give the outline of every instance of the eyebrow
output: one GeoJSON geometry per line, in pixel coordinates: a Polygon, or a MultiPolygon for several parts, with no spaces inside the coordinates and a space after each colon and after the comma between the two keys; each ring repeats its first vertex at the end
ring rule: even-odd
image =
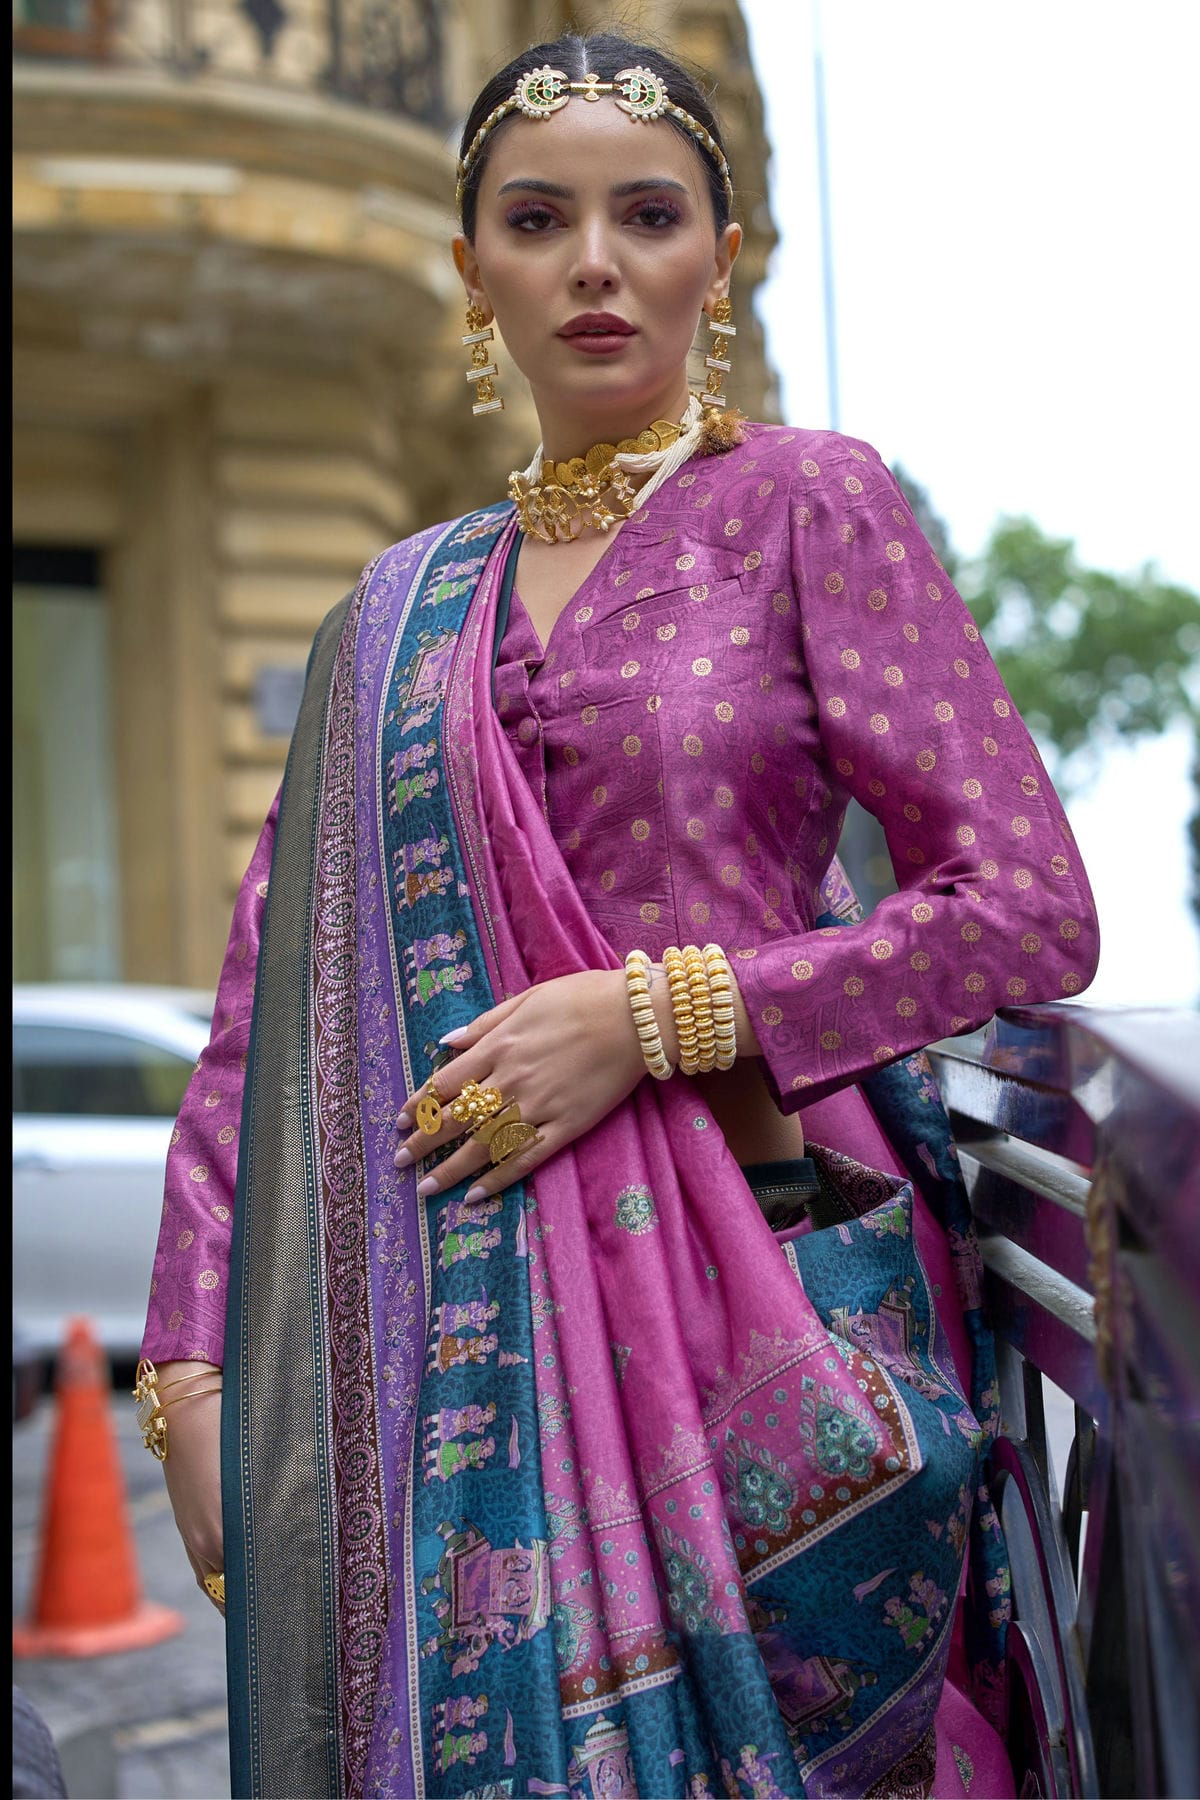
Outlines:
{"type": "MultiPolygon", "coordinates": [[[[673,179],[664,177],[639,179],[616,185],[610,190],[612,196],[618,198],[630,197],[643,192],[669,190],[687,197],[689,191],[683,184],[673,179]]],[[[532,191],[550,197],[568,200],[575,198],[574,190],[563,186],[542,180],[530,178],[513,180],[505,183],[498,191],[498,197],[515,190],[532,191]]]]}

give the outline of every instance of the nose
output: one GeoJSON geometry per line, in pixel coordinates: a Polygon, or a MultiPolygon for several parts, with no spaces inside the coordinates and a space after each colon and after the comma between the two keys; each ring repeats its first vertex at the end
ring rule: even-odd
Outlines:
{"type": "Polygon", "coordinates": [[[612,226],[608,219],[599,215],[581,220],[576,241],[576,252],[570,278],[573,289],[578,293],[592,290],[613,293],[620,287],[620,272],[612,236],[612,226]]]}

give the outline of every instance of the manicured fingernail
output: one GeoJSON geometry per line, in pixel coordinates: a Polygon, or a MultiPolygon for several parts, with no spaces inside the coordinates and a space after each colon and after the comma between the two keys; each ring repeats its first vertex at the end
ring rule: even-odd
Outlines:
{"type": "Polygon", "coordinates": [[[400,1112],[397,1117],[396,1123],[398,1128],[411,1128],[412,1123],[412,1119],[409,1113],[405,1110],[400,1112]]]}
{"type": "Polygon", "coordinates": [[[471,1203],[482,1200],[487,1197],[487,1191],[485,1187],[477,1184],[469,1189],[464,1196],[464,1203],[471,1203]]]}
{"type": "Polygon", "coordinates": [[[416,1191],[418,1196],[426,1197],[439,1191],[440,1183],[435,1176],[427,1175],[418,1183],[416,1191]]]}
{"type": "Polygon", "coordinates": [[[453,1045],[457,1043],[469,1033],[469,1027],[463,1027],[442,1036],[438,1041],[441,1045],[453,1045]]]}
{"type": "Polygon", "coordinates": [[[394,1158],[395,1166],[399,1168],[403,1168],[412,1164],[414,1160],[412,1153],[405,1147],[401,1147],[396,1153],[394,1158]]]}

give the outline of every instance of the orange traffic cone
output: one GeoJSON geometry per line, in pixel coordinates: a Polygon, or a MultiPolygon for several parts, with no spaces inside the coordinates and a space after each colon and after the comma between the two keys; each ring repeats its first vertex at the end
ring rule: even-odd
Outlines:
{"type": "Polygon", "coordinates": [[[59,1359],[56,1380],[56,1419],[41,1531],[33,1616],[13,1629],[13,1656],[92,1656],[149,1646],[183,1629],[182,1614],[142,1599],[115,1434],[109,1413],[110,1383],[105,1359],[87,1320],[73,1319],[59,1359]]]}

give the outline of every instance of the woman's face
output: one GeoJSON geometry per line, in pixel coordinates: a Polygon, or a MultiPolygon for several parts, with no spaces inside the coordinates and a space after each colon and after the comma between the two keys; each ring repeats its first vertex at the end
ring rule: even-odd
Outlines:
{"type": "Polygon", "coordinates": [[[455,258],[471,298],[496,317],[506,348],[532,387],[547,449],[564,456],[582,448],[581,432],[597,437],[634,434],[656,417],[678,418],[687,404],[686,359],[701,311],[727,292],[731,267],[741,243],[741,227],[731,223],[718,238],[701,152],[664,120],[636,124],[608,96],[594,104],[574,95],[569,105],[546,120],[512,119],[496,132],[480,184],[475,244],[456,238],[455,258]]]}

